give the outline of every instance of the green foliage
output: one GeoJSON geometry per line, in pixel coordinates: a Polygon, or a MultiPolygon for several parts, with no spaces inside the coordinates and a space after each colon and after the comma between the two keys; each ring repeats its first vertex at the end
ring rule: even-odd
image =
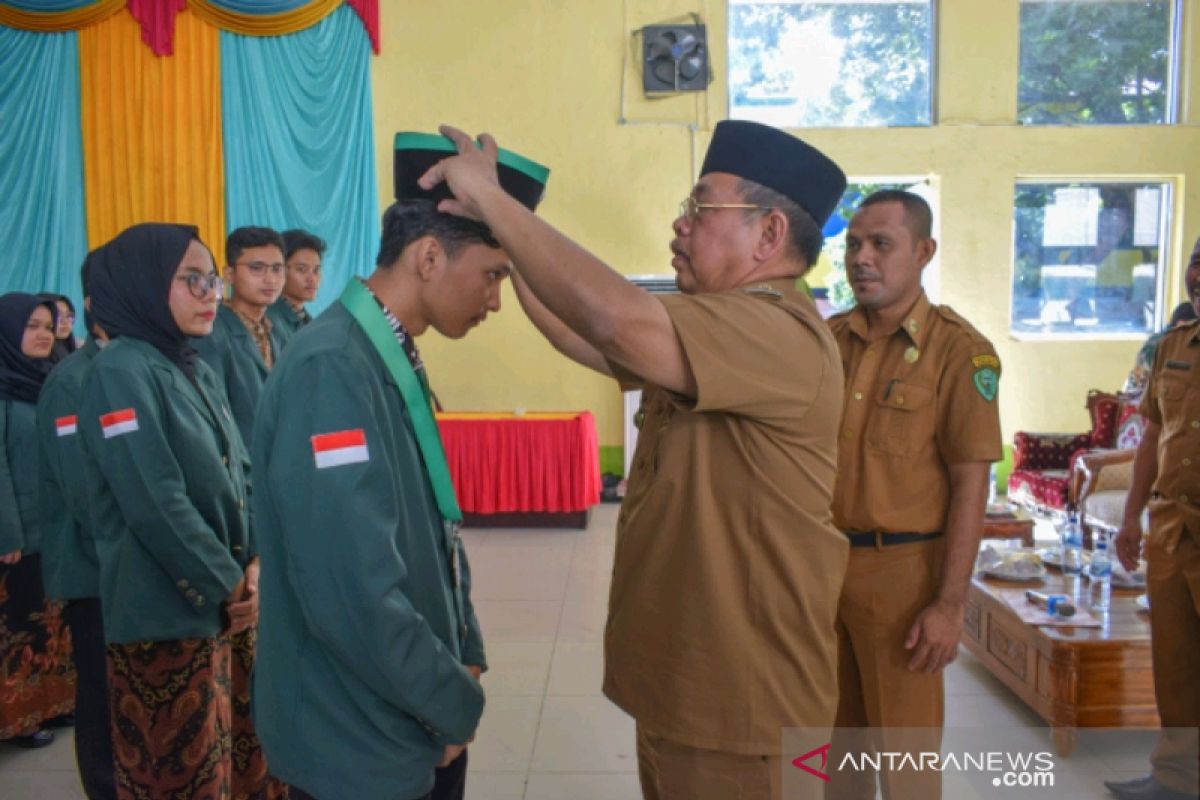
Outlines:
{"type": "Polygon", "coordinates": [[[1150,124],[1167,122],[1167,114],[1172,0],[1128,0],[1124,2],[1022,2],[1020,20],[1021,51],[1020,56],[1018,119],[1027,124],[1150,124]]]}
{"type": "MultiPolygon", "coordinates": [[[[864,3],[797,2],[791,3],[730,3],[730,82],[733,107],[774,106],[783,108],[790,126],[845,126],[926,125],[931,123],[930,54],[933,14],[929,3],[864,3]],[[826,57],[841,50],[835,79],[826,98],[797,102],[796,86],[811,80],[822,52],[826,57]]],[[[745,116],[759,117],[753,110],[745,116]]]]}

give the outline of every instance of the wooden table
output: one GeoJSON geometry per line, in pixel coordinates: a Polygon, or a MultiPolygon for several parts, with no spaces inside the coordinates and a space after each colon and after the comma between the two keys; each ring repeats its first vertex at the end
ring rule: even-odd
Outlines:
{"type": "Polygon", "coordinates": [[[1114,588],[1107,625],[1100,628],[1033,626],[1024,623],[995,591],[1022,586],[1040,591],[1070,593],[1061,574],[1052,570],[1041,583],[1020,584],[981,577],[973,577],[966,605],[963,643],[988,669],[1052,726],[1053,741],[1059,754],[1066,757],[1073,750],[1077,727],[1158,728],[1159,722],[1154,696],[1151,662],[1149,615],[1139,609],[1134,600],[1144,591],[1114,588]]]}
{"type": "Polygon", "coordinates": [[[1019,539],[1024,547],[1034,547],[1034,531],[1035,521],[1029,514],[1019,507],[1010,505],[1004,514],[991,515],[985,515],[983,539],[1019,539]]]}

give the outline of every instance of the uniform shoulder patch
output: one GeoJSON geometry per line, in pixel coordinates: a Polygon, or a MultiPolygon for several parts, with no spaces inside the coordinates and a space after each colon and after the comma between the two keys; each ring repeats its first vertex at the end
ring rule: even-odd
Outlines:
{"type": "Polygon", "coordinates": [[[988,402],[993,402],[998,394],[999,382],[999,372],[991,366],[984,366],[976,369],[972,377],[973,384],[977,392],[988,402]]]}
{"type": "Polygon", "coordinates": [[[973,366],[977,368],[990,367],[999,371],[1000,365],[999,359],[996,356],[988,354],[974,356],[972,359],[973,366]]]}
{"type": "Polygon", "coordinates": [[[311,437],[311,442],[316,468],[323,469],[370,461],[364,429],[352,429],[315,435],[311,437]]]}

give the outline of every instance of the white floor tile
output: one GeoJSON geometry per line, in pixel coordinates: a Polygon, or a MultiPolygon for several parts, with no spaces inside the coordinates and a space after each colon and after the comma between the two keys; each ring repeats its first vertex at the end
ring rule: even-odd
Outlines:
{"type": "Polygon", "coordinates": [[[476,771],[473,764],[469,758],[469,770],[464,800],[524,800],[526,789],[526,772],[492,772],[476,771]]]}
{"type": "Polygon", "coordinates": [[[499,546],[488,543],[469,552],[472,580],[471,596],[474,603],[492,600],[559,601],[564,598],[571,561],[571,549],[499,546]]]}
{"type": "Polygon", "coordinates": [[[482,772],[523,772],[529,768],[538,729],[538,720],[543,700],[539,697],[489,697],[475,740],[470,746],[469,765],[482,772]]]}
{"type": "Polygon", "coordinates": [[[558,641],[577,642],[602,642],[607,618],[608,604],[606,600],[581,603],[567,603],[563,606],[560,624],[558,630],[558,641]]]}
{"type": "Polygon", "coordinates": [[[546,692],[548,678],[554,645],[548,642],[534,643],[500,641],[487,644],[486,651],[490,669],[483,677],[482,682],[489,697],[533,695],[540,697],[546,692]]]}
{"type": "Polygon", "coordinates": [[[59,771],[19,771],[6,766],[0,769],[0,796],[14,800],[87,800],[75,772],[59,771]]]}
{"type": "Polygon", "coordinates": [[[535,772],[530,774],[525,800],[635,800],[641,796],[637,773],[541,773],[535,772]]]}
{"type": "Polygon", "coordinates": [[[604,697],[547,697],[543,709],[531,768],[532,772],[636,772],[635,727],[632,719],[604,697]]]}
{"type": "Polygon", "coordinates": [[[604,668],[604,656],[602,642],[579,642],[559,641],[555,648],[550,668],[549,682],[547,692],[547,696],[593,696],[600,695],[604,668]]]}
{"type": "Polygon", "coordinates": [[[472,600],[479,620],[485,643],[508,642],[554,642],[562,610],[561,601],[472,600]]]}

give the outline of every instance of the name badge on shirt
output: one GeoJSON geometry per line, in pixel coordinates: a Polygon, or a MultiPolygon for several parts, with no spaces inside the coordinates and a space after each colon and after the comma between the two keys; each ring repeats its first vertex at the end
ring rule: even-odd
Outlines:
{"type": "Polygon", "coordinates": [[[1187,371],[1191,369],[1192,365],[1190,362],[1178,360],[1167,360],[1164,365],[1166,369],[1187,371]]]}

